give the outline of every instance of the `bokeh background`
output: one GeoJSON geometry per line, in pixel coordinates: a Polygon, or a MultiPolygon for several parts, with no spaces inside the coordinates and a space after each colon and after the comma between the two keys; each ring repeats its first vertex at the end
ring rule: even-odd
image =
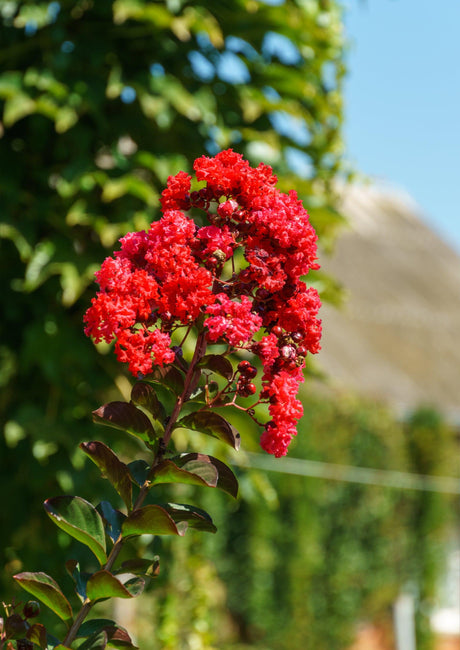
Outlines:
{"type": "MultiPolygon", "coordinates": [[[[41,502],[50,495],[75,493],[96,503],[110,491],[77,448],[79,441],[100,438],[128,458],[140,453],[135,443],[91,423],[91,411],[106,401],[129,396],[129,379],[104,346],[97,349],[82,333],[82,316],[94,292],[93,273],[126,231],[143,229],[159,215],[159,195],[169,174],[190,169],[195,157],[231,146],[257,165],[260,161],[273,165],[282,190],[297,189],[318,232],[322,269],[308,278],[321,291],[325,329],[323,351],[311,362],[302,395],[305,411],[289,459],[276,461],[258,452],[257,434],[241,422],[244,451],[229,460],[237,469],[242,489],[239,501],[181,488],[175,498],[193,498],[211,512],[219,530],[216,536],[191,535],[174,543],[146,540],[143,553],[161,553],[162,572],[134,608],[119,600],[115,611],[145,649],[389,650],[458,648],[460,633],[452,623],[458,610],[458,504],[459,482],[458,392],[460,369],[456,339],[460,316],[460,263],[456,252],[437,236],[416,204],[387,183],[406,187],[433,217],[448,212],[426,198],[430,185],[441,203],[454,193],[453,160],[446,152],[431,156],[428,168],[408,135],[419,111],[451,83],[441,81],[452,60],[446,47],[453,22],[444,15],[444,32],[428,30],[417,51],[442,60],[430,69],[421,98],[408,108],[398,88],[419,91],[419,77],[393,58],[397,42],[401,52],[412,52],[422,18],[430,21],[424,2],[367,1],[303,0],[205,2],[128,0],[56,2],[0,1],[0,266],[3,280],[0,350],[0,444],[2,601],[20,597],[10,577],[21,570],[46,571],[71,591],[71,579],[63,575],[63,561],[70,556],[91,563],[44,515],[41,502]],[[403,72],[408,82],[387,86],[384,103],[377,91],[403,72]],[[379,175],[377,188],[366,175],[379,175]]],[[[432,137],[422,149],[432,151],[438,139],[428,125],[418,133],[432,137]]],[[[450,144],[459,136],[452,124],[450,144]]]]}

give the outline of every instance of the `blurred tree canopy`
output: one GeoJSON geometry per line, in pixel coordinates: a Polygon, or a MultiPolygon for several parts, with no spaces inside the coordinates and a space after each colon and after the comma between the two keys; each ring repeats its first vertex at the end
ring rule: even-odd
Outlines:
{"type": "Polygon", "coordinates": [[[0,415],[4,432],[0,444],[1,488],[10,495],[1,517],[7,575],[23,565],[36,566],[36,557],[45,550],[49,569],[55,558],[42,529],[41,500],[52,493],[86,488],[85,470],[76,477],[69,473],[68,454],[80,469],[83,462],[75,447],[78,441],[92,436],[89,416],[115,378],[120,390],[127,382],[110,355],[98,354],[82,333],[82,315],[90,301],[93,273],[126,231],[144,229],[159,213],[159,195],[169,174],[189,169],[195,157],[231,146],[256,164],[260,161],[274,165],[284,189],[295,187],[313,213],[313,221],[326,245],[339,221],[329,189],[341,166],[342,82],[344,46],[340,11],[337,2],[288,0],[279,6],[253,0],[210,2],[122,0],[33,1],[0,1],[0,264],[3,282],[0,348],[0,415]]]}

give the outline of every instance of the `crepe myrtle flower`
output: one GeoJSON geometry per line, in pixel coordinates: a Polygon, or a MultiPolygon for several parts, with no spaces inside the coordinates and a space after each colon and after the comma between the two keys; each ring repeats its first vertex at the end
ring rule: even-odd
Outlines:
{"type": "MultiPolygon", "coordinates": [[[[264,163],[254,168],[239,154],[230,149],[211,157],[199,157],[194,164],[196,190],[192,190],[192,177],[183,171],[169,177],[161,198],[162,217],[151,225],[148,232],[129,233],[120,240],[121,248],[104,261],[95,277],[100,287],[84,317],[86,334],[98,342],[115,340],[115,352],[119,361],[129,364],[129,371],[137,378],[173,362],[178,354],[171,341],[171,334],[182,327],[186,335],[193,327],[204,334],[207,343],[225,342],[229,349],[245,349],[259,358],[263,368],[260,395],[255,398],[268,404],[270,419],[264,426],[260,444],[266,451],[278,457],[285,454],[303,410],[297,397],[306,355],[320,350],[321,322],[317,317],[320,301],[317,291],[300,279],[311,269],[318,269],[316,234],[295,191],[284,194],[276,188],[277,178],[264,163]]],[[[233,388],[235,396],[253,397],[257,390],[253,382],[255,366],[242,364],[234,375],[233,388]]]]}

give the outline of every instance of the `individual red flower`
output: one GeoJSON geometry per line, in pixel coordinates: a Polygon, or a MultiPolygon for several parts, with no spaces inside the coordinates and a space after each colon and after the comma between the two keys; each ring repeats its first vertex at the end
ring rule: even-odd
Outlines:
{"type": "Polygon", "coordinates": [[[153,370],[153,362],[157,365],[171,364],[175,357],[174,353],[170,348],[171,341],[169,335],[157,329],[151,331],[144,329],[134,330],[126,329],[118,332],[115,348],[118,360],[129,364],[129,370],[134,376],[143,375],[147,375],[153,370]]]}
{"type": "Polygon", "coordinates": [[[255,333],[259,330],[263,320],[256,314],[252,312],[252,301],[246,296],[241,296],[241,303],[230,299],[226,294],[221,293],[216,296],[216,302],[207,308],[206,313],[210,315],[205,322],[209,332],[208,337],[209,341],[216,341],[222,338],[229,342],[233,346],[238,347],[242,344],[250,340],[255,333]]]}
{"type": "Polygon", "coordinates": [[[279,358],[280,354],[280,351],[278,339],[272,332],[271,334],[265,336],[253,346],[252,351],[261,359],[265,372],[269,371],[272,367],[275,360],[279,358]]]}
{"type": "Polygon", "coordinates": [[[187,210],[190,206],[190,200],[191,176],[185,172],[181,171],[176,175],[168,177],[167,186],[163,191],[160,201],[164,211],[169,209],[178,210],[183,209],[187,210]]]}
{"type": "Polygon", "coordinates": [[[222,262],[230,258],[233,254],[234,249],[236,245],[234,236],[230,231],[226,224],[221,228],[213,225],[200,228],[197,233],[196,236],[199,241],[199,245],[197,249],[197,255],[202,259],[215,254],[216,260],[222,262]]]}

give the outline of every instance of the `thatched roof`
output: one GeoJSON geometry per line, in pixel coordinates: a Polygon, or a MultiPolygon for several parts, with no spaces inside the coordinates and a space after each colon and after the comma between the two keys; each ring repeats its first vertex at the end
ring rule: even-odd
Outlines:
{"type": "Polygon", "coordinates": [[[460,256],[424,223],[416,206],[408,197],[395,192],[368,186],[354,186],[347,190],[343,200],[342,210],[350,222],[350,228],[340,236],[333,257],[321,259],[323,268],[338,278],[348,292],[348,299],[341,311],[325,305],[322,310],[324,332],[321,352],[318,357],[319,364],[329,375],[333,385],[386,401],[398,410],[406,411],[423,404],[430,404],[440,409],[451,419],[460,422],[460,256]]]}

